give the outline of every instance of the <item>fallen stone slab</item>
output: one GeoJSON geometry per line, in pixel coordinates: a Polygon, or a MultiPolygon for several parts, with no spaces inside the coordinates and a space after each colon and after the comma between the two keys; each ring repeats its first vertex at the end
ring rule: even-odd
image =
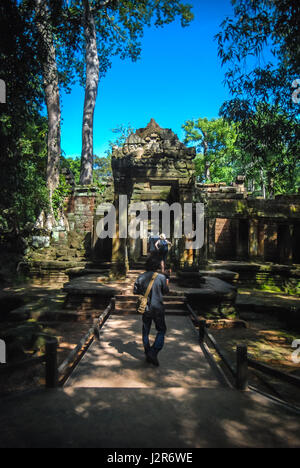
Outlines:
{"type": "Polygon", "coordinates": [[[204,275],[199,272],[195,271],[178,271],[177,274],[177,280],[179,285],[183,287],[189,287],[187,288],[194,287],[200,287],[200,285],[205,283],[205,279],[204,281],[203,276],[204,275]]]}
{"type": "Polygon", "coordinates": [[[65,261],[61,260],[29,260],[20,264],[21,269],[29,269],[29,270],[33,268],[43,270],[64,270],[72,268],[81,267],[86,266],[84,265],[88,262],[76,261],[72,261],[68,259],[68,260],[65,261]]]}
{"type": "Polygon", "coordinates": [[[197,299],[202,300],[205,298],[213,300],[218,303],[223,299],[234,301],[236,297],[237,293],[237,289],[230,284],[218,278],[207,276],[202,277],[205,281],[203,288],[190,288],[185,291],[185,294],[188,299],[197,300],[197,299]]]}
{"type": "Polygon", "coordinates": [[[300,298],[293,296],[286,296],[281,294],[265,292],[248,290],[242,290],[244,291],[239,291],[236,302],[237,306],[242,309],[247,309],[258,310],[262,308],[275,308],[289,310],[291,309],[300,310],[300,298]]]}
{"type": "Polygon", "coordinates": [[[205,281],[205,285],[212,289],[219,295],[225,296],[228,298],[233,298],[235,299],[237,292],[237,288],[232,285],[216,277],[204,276],[205,281]]]}
{"type": "MultiPolygon", "coordinates": [[[[207,327],[213,329],[220,329],[241,328],[250,328],[245,320],[238,320],[218,319],[217,320],[211,319],[207,319],[206,322],[207,327]]],[[[199,319],[203,318],[200,315],[199,319]]]]}
{"type": "Polygon", "coordinates": [[[123,288],[116,286],[114,287],[106,285],[98,281],[99,279],[99,275],[88,275],[77,278],[64,285],[63,291],[68,294],[64,305],[64,309],[76,310],[78,312],[82,312],[86,313],[87,311],[100,310],[104,307],[105,308],[108,304],[111,298],[119,294],[123,294],[123,288]]]}
{"type": "Polygon", "coordinates": [[[232,271],[224,269],[215,269],[213,270],[201,270],[200,269],[199,274],[203,276],[208,276],[218,278],[226,282],[232,283],[236,283],[238,281],[239,277],[239,273],[232,271]]]}
{"type": "Polygon", "coordinates": [[[94,274],[103,275],[107,274],[107,269],[94,269],[82,267],[78,267],[74,268],[71,268],[66,270],[65,273],[71,278],[79,277],[94,274]]]}
{"type": "Polygon", "coordinates": [[[288,326],[300,331],[300,297],[284,296],[280,294],[256,291],[243,291],[238,294],[236,301],[236,309],[246,318],[248,313],[250,313],[258,315],[262,313],[271,314],[275,316],[288,326]]]}
{"type": "Polygon", "coordinates": [[[197,313],[208,319],[219,319],[223,318],[230,319],[235,319],[237,316],[235,305],[235,301],[237,293],[236,288],[229,284],[217,278],[205,277],[205,288],[193,288],[185,290],[185,294],[187,301],[194,310],[197,313]]]}
{"type": "Polygon", "coordinates": [[[104,284],[98,282],[99,275],[87,275],[82,277],[77,278],[64,285],[63,291],[69,294],[75,295],[77,294],[84,295],[82,294],[89,295],[96,295],[108,297],[112,297],[116,295],[121,293],[121,290],[115,287],[111,287],[104,284]]]}

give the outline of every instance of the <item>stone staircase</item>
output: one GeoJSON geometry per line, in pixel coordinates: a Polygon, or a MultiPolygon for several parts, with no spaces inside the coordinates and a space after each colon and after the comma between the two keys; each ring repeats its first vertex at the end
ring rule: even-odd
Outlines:
{"type": "MultiPolygon", "coordinates": [[[[114,315],[131,315],[136,314],[136,308],[137,296],[133,294],[133,287],[135,282],[137,278],[144,270],[129,270],[124,287],[121,294],[115,296],[116,301],[114,315]]],[[[171,276],[170,281],[170,290],[168,296],[164,296],[164,302],[165,310],[167,315],[173,315],[178,316],[189,315],[186,307],[186,298],[179,292],[175,291],[172,287],[172,284],[176,278],[171,276]]]]}
{"type": "MultiPolygon", "coordinates": [[[[168,296],[164,296],[164,301],[165,311],[167,315],[171,315],[182,316],[188,314],[185,303],[185,297],[181,296],[174,296],[170,295],[168,296]]],[[[132,295],[116,295],[116,304],[114,314],[117,315],[131,315],[136,314],[136,296],[132,295]]]]}

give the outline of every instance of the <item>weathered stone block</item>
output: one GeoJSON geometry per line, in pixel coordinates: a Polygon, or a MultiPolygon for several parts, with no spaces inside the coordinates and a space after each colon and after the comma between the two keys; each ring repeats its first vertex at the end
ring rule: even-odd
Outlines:
{"type": "Polygon", "coordinates": [[[50,247],[50,236],[33,236],[32,239],[32,245],[33,247],[38,249],[42,248],[46,248],[50,247]]]}

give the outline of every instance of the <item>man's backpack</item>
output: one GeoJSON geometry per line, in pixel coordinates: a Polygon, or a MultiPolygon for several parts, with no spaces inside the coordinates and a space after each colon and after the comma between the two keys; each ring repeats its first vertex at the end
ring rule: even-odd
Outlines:
{"type": "Polygon", "coordinates": [[[144,295],[139,295],[137,301],[136,307],[136,311],[141,314],[145,314],[144,313],[146,309],[148,297],[151,290],[154,282],[156,278],[158,275],[158,273],[154,273],[150,282],[144,295]]]}

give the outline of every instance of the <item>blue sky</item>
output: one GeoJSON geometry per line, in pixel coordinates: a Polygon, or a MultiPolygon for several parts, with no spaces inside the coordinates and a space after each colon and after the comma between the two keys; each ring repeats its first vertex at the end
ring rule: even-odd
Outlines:
{"type": "MultiPolygon", "coordinates": [[[[220,31],[219,25],[225,17],[232,14],[231,0],[186,0],[194,6],[195,19],[188,28],[182,28],[179,22],[173,23],[162,28],[146,28],[142,43],[142,52],[141,59],[134,63],[129,60],[124,61],[114,58],[112,67],[100,83],[94,121],[94,154],[105,155],[109,140],[113,140],[115,136],[111,130],[123,124],[138,128],[145,127],[153,117],[162,128],[171,128],[182,139],[184,135],[181,125],[187,120],[202,117],[213,118],[218,116],[220,106],[229,96],[228,90],[223,86],[224,74],[220,60],[217,55],[217,44],[213,37],[220,31]]],[[[77,84],[69,95],[62,93],[62,148],[66,155],[72,157],[81,155],[81,130],[84,95],[84,90],[77,84]]]]}

